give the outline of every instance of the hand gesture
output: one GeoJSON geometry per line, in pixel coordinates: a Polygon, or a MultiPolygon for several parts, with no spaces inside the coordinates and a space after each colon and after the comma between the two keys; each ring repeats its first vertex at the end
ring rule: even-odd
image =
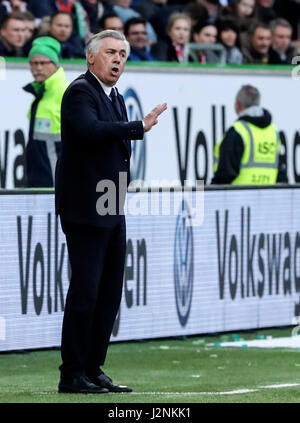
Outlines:
{"type": "Polygon", "coordinates": [[[158,116],[162,113],[167,109],[167,103],[162,103],[164,104],[158,105],[143,119],[145,126],[145,132],[149,131],[152,127],[158,123],[158,116]]]}

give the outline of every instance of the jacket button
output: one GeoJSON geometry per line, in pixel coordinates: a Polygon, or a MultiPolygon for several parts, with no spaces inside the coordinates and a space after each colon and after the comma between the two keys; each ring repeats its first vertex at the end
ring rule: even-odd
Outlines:
{"type": "Polygon", "coordinates": [[[125,162],[128,162],[128,159],[125,159],[125,162]]]}

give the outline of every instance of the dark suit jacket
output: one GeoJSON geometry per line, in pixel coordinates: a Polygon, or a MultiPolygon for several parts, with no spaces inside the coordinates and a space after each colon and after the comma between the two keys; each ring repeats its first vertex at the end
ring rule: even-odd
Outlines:
{"type": "Polygon", "coordinates": [[[288,48],[286,52],[286,57],[285,59],[281,59],[280,54],[275,50],[271,47],[270,46],[269,55],[269,64],[288,65],[292,65],[292,60],[294,56],[294,49],[291,47],[288,48]]]}
{"type": "Polygon", "coordinates": [[[97,212],[96,205],[98,198],[104,194],[95,191],[99,180],[110,180],[116,185],[117,211],[118,209],[119,172],[125,172],[129,184],[130,172],[130,160],[131,148],[129,140],[143,139],[144,133],[142,121],[127,122],[127,115],[123,97],[119,95],[119,99],[122,105],[124,122],[119,120],[111,102],[94,76],[88,71],[72,82],[64,94],[61,111],[61,129],[62,149],[61,158],[57,161],[55,183],[55,193],[56,213],[60,214],[61,218],[68,221],[93,225],[110,227],[118,223],[122,217],[121,214],[100,216],[97,212]]]}

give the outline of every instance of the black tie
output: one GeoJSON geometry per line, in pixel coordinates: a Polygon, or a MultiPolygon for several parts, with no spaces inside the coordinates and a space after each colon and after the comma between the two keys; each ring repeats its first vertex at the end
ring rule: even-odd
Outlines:
{"type": "Polygon", "coordinates": [[[116,91],[113,87],[111,90],[110,97],[112,101],[113,106],[116,112],[119,119],[122,120],[122,112],[119,100],[117,96],[116,91]]]}

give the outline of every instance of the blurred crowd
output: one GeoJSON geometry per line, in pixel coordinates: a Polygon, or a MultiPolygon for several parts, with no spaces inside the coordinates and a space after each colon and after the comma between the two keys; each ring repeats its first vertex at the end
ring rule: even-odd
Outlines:
{"type": "Polygon", "coordinates": [[[61,58],[85,58],[85,44],[94,34],[105,29],[113,29],[124,33],[131,46],[130,61],[157,61],[244,64],[292,64],[292,58],[300,54],[300,0],[108,0],[104,1],[92,0],[0,0],[0,56],[9,57],[27,57],[34,39],[41,36],[51,36],[61,43],[61,58]]]}

